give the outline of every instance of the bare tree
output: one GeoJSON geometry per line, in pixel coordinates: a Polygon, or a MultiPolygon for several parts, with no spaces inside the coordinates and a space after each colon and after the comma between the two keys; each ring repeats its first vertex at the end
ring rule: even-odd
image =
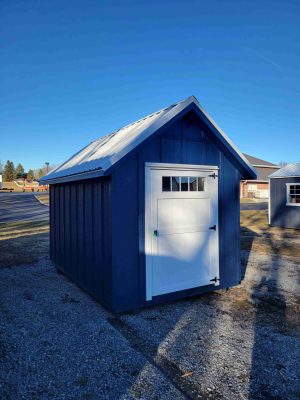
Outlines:
{"type": "Polygon", "coordinates": [[[280,167],[281,168],[287,165],[289,163],[285,161],[280,161],[278,164],[280,167]]]}

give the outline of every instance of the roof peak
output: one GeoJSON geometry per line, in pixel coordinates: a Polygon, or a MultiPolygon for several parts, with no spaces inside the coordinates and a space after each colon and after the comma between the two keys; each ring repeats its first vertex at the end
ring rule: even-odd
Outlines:
{"type": "Polygon", "coordinates": [[[105,136],[99,138],[92,142],[48,174],[39,180],[42,182],[55,183],[60,179],[70,180],[83,179],[83,174],[88,174],[89,178],[93,174],[104,174],[109,173],[110,168],[126,155],[142,143],[153,134],[175,118],[179,117],[192,110],[199,116],[212,132],[233,155],[239,161],[247,176],[256,177],[256,174],[248,161],[199,103],[196,97],[193,95],[185,99],[160,110],[152,113],[136,121],[126,125],[105,136]]]}

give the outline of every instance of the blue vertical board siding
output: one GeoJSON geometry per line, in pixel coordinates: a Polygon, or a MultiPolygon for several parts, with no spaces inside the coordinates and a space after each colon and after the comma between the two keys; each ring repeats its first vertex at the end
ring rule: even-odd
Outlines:
{"type": "Polygon", "coordinates": [[[161,162],[170,163],[182,163],[182,140],[165,138],[161,138],[161,162]]]}
{"type": "Polygon", "coordinates": [[[109,308],[111,307],[111,212],[110,185],[110,177],[96,180],[84,181],[51,185],[51,258],[60,271],[64,273],[80,286],[109,308]]]}
{"type": "Polygon", "coordinates": [[[113,289],[114,298],[113,302],[116,310],[130,303],[135,308],[139,306],[138,297],[138,286],[139,282],[138,265],[138,245],[139,241],[138,230],[138,208],[137,159],[136,155],[128,160],[121,168],[112,173],[112,265],[113,289]]]}
{"type": "Polygon", "coordinates": [[[55,187],[50,185],[49,190],[49,205],[50,205],[49,209],[50,215],[49,213],[50,223],[50,259],[53,259],[55,252],[55,227],[56,229],[55,220],[55,187]]]}
{"type": "Polygon", "coordinates": [[[65,229],[64,240],[64,251],[65,255],[64,262],[66,270],[67,270],[69,274],[71,269],[71,265],[70,248],[70,239],[71,241],[70,234],[70,204],[69,206],[70,200],[70,186],[71,185],[67,184],[64,187],[64,225],[65,229]]]}
{"type": "Polygon", "coordinates": [[[92,195],[93,187],[91,181],[87,181],[84,185],[84,233],[85,247],[84,252],[86,269],[85,267],[86,282],[86,286],[88,287],[92,294],[95,294],[94,289],[94,265],[93,228],[93,224],[94,220],[92,212],[93,208],[92,199],[92,195]]]}
{"type": "Polygon", "coordinates": [[[220,281],[222,286],[229,287],[238,283],[241,278],[240,255],[240,234],[239,191],[240,177],[239,173],[225,156],[221,152],[221,163],[219,173],[219,221],[220,239],[219,243],[220,255],[220,281]]]}
{"type": "Polygon", "coordinates": [[[103,269],[103,262],[104,264],[103,255],[103,245],[102,241],[103,235],[103,228],[102,209],[103,205],[102,200],[102,185],[94,184],[93,187],[93,210],[92,208],[93,227],[92,234],[93,238],[94,258],[93,262],[94,272],[94,295],[99,297],[100,299],[103,298],[103,273],[101,273],[101,266],[103,269]]]}
{"type": "Polygon", "coordinates": [[[287,195],[286,184],[291,183],[300,184],[300,178],[296,177],[292,177],[288,178],[274,178],[270,179],[270,205],[271,210],[270,221],[271,225],[276,226],[288,228],[293,228],[300,229],[300,206],[292,206],[286,205],[287,195]]]}
{"type": "Polygon", "coordinates": [[[111,177],[106,178],[101,180],[102,182],[102,236],[100,239],[102,240],[103,258],[103,267],[101,269],[103,276],[103,300],[104,304],[110,308],[112,307],[112,241],[112,205],[111,182],[111,177]]]}
{"type": "Polygon", "coordinates": [[[78,215],[78,205],[76,188],[76,184],[70,184],[70,214],[71,218],[70,235],[70,256],[71,264],[69,272],[76,282],[79,278],[78,275],[78,242],[77,237],[78,221],[77,223],[78,215]]]}

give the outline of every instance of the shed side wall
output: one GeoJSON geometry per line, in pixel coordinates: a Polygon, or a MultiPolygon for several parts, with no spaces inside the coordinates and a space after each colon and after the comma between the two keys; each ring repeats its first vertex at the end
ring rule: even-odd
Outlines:
{"type": "Polygon", "coordinates": [[[110,178],[103,178],[95,180],[83,181],[52,185],[50,191],[50,210],[51,226],[50,239],[51,259],[59,269],[81,287],[109,308],[111,307],[112,282],[111,275],[111,185],[110,178]]]}
{"type": "Polygon", "coordinates": [[[291,228],[295,228],[300,229],[300,206],[286,206],[286,183],[296,183],[300,185],[300,178],[271,178],[270,181],[270,191],[271,217],[270,221],[271,225],[282,227],[291,228]]]}
{"type": "MultiPolygon", "coordinates": [[[[212,134],[204,124],[192,115],[188,115],[159,135],[151,139],[136,153],[112,173],[112,233],[113,249],[112,253],[114,300],[114,311],[122,311],[145,305],[145,245],[144,241],[145,205],[145,162],[155,162],[209,165],[219,165],[219,223],[220,245],[220,271],[221,287],[228,287],[239,283],[241,277],[240,254],[239,187],[240,175],[229,153],[225,154],[214,140],[212,134]]],[[[171,293],[166,298],[174,299],[177,295],[171,293]]]]}

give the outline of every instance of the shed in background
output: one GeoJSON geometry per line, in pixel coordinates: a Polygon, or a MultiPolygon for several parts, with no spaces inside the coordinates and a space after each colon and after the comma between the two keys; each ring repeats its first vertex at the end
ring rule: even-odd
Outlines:
{"type": "Polygon", "coordinates": [[[270,225],[287,228],[295,228],[300,229],[300,163],[292,163],[294,164],[289,164],[280,169],[269,176],[270,182],[269,216],[269,221],[270,225]]]}
{"type": "Polygon", "coordinates": [[[143,118],[91,143],[40,180],[50,185],[50,229],[51,259],[56,267],[108,308],[116,312],[124,311],[236,285],[241,281],[240,247],[240,220],[239,187],[241,179],[256,179],[256,174],[247,160],[199,104],[194,96],[143,118]]]}

